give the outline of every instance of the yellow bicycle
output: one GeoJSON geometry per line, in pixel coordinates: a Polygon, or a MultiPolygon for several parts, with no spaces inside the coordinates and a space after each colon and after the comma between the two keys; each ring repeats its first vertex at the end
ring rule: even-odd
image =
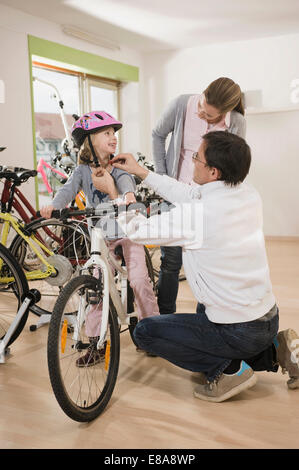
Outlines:
{"type": "MultiPolygon", "coordinates": [[[[79,220],[74,220],[38,219],[26,224],[11,213],[15,188],[37,174],[34,170],[18,169],[19,171],[3,169],[0,173],[0,179],[7,179],[11,182],[9,198],[5,204],[1,202],[0,223],[0,242],[9,249],[10,253],[15,257],[24,270],[29,286],[38,289],[42,295],[40,301],[31,307],[31,311],[39,316],[45,316],[45,323],[50,319],[46,317],[51,314],[57,297],[62,287],[76,272],[79,266],[85,263],[89,256],[89,235],[85,225],[79,220]]],[[[0,286],[8,282],[1,274],[1,259],[0,262],[0,286]]]]}

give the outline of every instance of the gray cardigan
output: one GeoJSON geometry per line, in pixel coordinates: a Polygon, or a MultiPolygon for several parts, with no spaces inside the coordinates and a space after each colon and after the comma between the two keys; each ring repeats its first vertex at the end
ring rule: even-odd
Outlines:
{"type": "MultiPolygon", "coordinates": [[[[160,174],[166,174],[173,178],[177,178],[177,173],[183,135],[184,123],[188,100],[192,94],[185,94],[179,96],[170,103],[168,107],[159,120],[152,132],[152,141],[153,157],[156,172],[160,174]],[[166,138],[170,133],[172,133],[168,148],[166,151],[166,138]]],[[[228,131],[245,139],[246,129],[246,122],[244,116],[236,111],[232,111],[230,126],[228,131]]]]}
{"type": "MultiPolygon", "coordinates": [[[[94,187],[91,176],[92,174],[91,168],[87,165],[83,164],[79,164],[75,169],[72,175],[68,180],[66,184],[61,187],[55,196],[52,202],[55,209],[63,209],[74,199],[80,190],[83,190],[87,200],[87,207],[97,207],[98,204],[109,201],[109,195],[101,192],[94,187]]],[[[133,176],[122,170],[113,167],[111,175],[114,178],[115,184],[119,194],[123,195],[129,192],[135,192],[136,186],[133,176]]]]}

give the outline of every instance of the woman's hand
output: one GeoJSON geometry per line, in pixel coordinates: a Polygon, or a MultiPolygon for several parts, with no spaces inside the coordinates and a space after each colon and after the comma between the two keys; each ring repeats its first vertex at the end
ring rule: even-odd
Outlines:
{"type": "Polygon", "coordinates": [[[113,178],[107,170],[102,167],[97,167],[99,168],[92,168],[92,181],[95,188],[104,193],[109,195],[110,199],[115,199],[118,197],[118,193],[113,178]]]}
{"type": "Polygon", "coordinates": [[[47,219],[51,218],[52,212],[54,209],[53,205],[47,205],[49,206],[45,206],[40,209],[40,213],[43,218],[47,219]]]}
{"type": "Polygon", "coordinates": [[[140,166],[135,159],[133,155],[128,153],[123,153],[125,154],[119,154],[113,158],[110,162],[114,167],[121,169],[137,176],[141,179],[145,179],[149,172],[148,170],[140,166]]]}

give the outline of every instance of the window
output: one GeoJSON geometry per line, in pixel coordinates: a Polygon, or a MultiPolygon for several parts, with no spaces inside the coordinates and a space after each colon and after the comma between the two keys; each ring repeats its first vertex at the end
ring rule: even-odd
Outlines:
{"type": "MultiPolygon", "coordinates": [[[[104,110],[118,118],[119,114],[118,96],[119,82],[97,78],[68,70],[33,62],[32,72],[33,78],[36,143],[36,149],[37,163],[41,158],[47,163],[52,165],[56,152],[63,152],[63,141],[69,135],[74,121],[73,114],[80,115],[91,110],[104,110]],[[61,100],[64,104],[61,110],[61,100]]],[[[39,173],[38,180],[39,206],[50,204],[53,194],[49,195],[41,175],[39,173]]],[[[58,189],[60,185],[50,171],[46,172],[51,187],[58,189]]]]}
{"type": "Polygon", "coordinates": [[[117,86],[110,85],[99,81],[88,79],[88,81],[89,109],[105,110],[106,111],[115,117],[118,117],[118,92],[117,86]]]}

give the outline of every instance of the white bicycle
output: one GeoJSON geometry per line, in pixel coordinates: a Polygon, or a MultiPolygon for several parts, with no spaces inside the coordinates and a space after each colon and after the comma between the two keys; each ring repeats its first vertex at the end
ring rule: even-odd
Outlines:
{"type": "MultiPolygon", "coordinates": [[[[51,384],[57,400],[61,408],[71,419],[81,422],[91,421],[100,415],[108,404],[114,389],[118,373],[120,353],[120,329],[124,324],[129,331],[134,342],[133,331],[138,321],[137,314],[134,310],[134,295],[127,278],[127,271],[123,261],[119,261],[110,255],[104,236],[104,231],[98,226],[91,228],[91,256],[80,271],[80,275],[72,279],[64,286],[57,299],[51,318],[48,335],[48,365],[51,384]],[[91,338],[86,332],[86,323],[90,309],[98,308],[102,311],[99,336],[91,338]],[[89,354],[93,360],[89,362],[86,358],[89,354]],[[95,271],[98,275],[94,276],[95,271]]],[[[65,218],[81,215],[100,218],[114,213],[118,210],[117,206],[110,204],[106,205],[102,204],[100,209],[87,209],[83,211],[70,211],[66,209],[53,212],[52,217],[65,218]]],[[[146,258],[150,278],[153,282],[154,277],[149,254],[145,248],[146,258]]]]}

